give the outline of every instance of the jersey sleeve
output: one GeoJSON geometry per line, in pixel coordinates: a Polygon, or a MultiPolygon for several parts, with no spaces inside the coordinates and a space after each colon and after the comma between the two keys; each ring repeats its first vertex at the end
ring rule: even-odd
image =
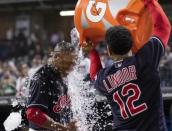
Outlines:
{"type": "Polygon", "coordinates": [[[90,55],[90,77],[93,81],[95,78],[95,77],[97,74],[102,68],[102,66],[100,58],[98,52],[94,49],[93,48],[90,52],[89,57],[90,55]]]}
{"type": "Polygon", "coordinates": [[[105,95],[109,94],[108,93],[103,83],[103,82],[105,75],[105,69],[101,69],[97,74],[95,78],[95,84],[94,84],[96,89],[102,94],[105,95]]]}
{"type": "Polygon", "coordinates": [[[31,80],[29,90],[29,95],[28,99],[27,108],[32,107],[36,107],[40,108],[45,111],[48,109],[48,92],[45,82],[42,81],[38,79],[36,80],[31,80]]]}
{"type": "Polygon", "coordinates": [[[148,65],[149,65],[157,69],[161,58],[164,55],[165,49],[163,45],[163,44],[159,38],[154,36],[155,37],[151,37],[147,44],[146,44],[140,49],[136,55],[136,57],[138,61],[141,66],[148,65]]]}

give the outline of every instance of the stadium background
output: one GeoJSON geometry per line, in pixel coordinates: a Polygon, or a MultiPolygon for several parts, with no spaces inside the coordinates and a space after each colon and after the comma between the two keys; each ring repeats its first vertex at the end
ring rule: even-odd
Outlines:
{"type": "MultiPolygon", "coordinates": [[[[29,71],[37,67],[46,62],[48,54],[52,49],[56,45],[54,44],[63,40],[70,41],[70,30],[74,27],[73,20],[73,16],[60,16],[59,12],[63,10],[73,10],[77,1],[78,0],[0,0],[0,131],[3,130],[2,124],[8,115],[11,109],[11,103],[12,99],[20,92],[16,92],[16,81],[25,76],[29,73],[29,71]]],[[[169,43],[169,47],[167,48],[167,52],[160,64],[161,85],[163,93],[164,103],[164,109],[166,114],[167,122],[170,131],[170,123],[172,123],[172,37],[169,43]]],[[[169,18],[172,24],[172,0],[159,0],[169,18]]]]}

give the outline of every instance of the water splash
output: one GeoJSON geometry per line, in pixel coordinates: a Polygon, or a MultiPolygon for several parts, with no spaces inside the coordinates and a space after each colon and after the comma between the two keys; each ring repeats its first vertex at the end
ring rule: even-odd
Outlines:
{"type": "Polygon", "coordinates": [[[79,45],[79,36],[76,28],[75,28],[71,30],[71,43],[76,46],[76,53],[78,56],[78,58],[76,62],[76,66],[75,66],[73,71],[68,75],[68,84],[69,92],[68,92],[71,97],[72,110],[73,112],[74,119],[78,121],[78,131],[104,131],[111,130],[111,128],[112,123],[110,120],[110,122],[104,119],[106,119],[110,116],[112,116],[110,106],[106,104],[108,103],[106,102],[102,102],[104,99],[103,97],[99,95],[93,86],[88,80],[88,82],[84,82],[83,80],[86,74],[84,73],[87,73],[79,69],[79,66],[83,64],[84,58],[82,54],[82,49],[78,50],[77,45],[79,45]],[[100,103],[96,101],[100,100],[101,101],[100,103]],[[109,127],[110,127],[110,128],[106,128],[109,127]]]}
{"type": "Polygon", "coordinates": [[[81,131],[91,131],[97,120],[99,116],[97,115],[94,107],[95,103],[95,89],[92,87],[90,82],[84,82],[83,80],[85,75],[81,72],[79,70],[79,64],[83,57],[82,54],[82,50],[80,50],[78,54],[78,60],[76,66],[75,66],[73,71],[68,75],[68,83],[69,93],[71,97],[73,115],[74,117],[78,122],[78,130],[81,131]]]}

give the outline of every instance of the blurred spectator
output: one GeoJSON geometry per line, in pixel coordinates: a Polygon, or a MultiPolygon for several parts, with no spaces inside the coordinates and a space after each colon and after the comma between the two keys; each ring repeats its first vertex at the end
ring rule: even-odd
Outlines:
{"type": "Polygon", "coordinates": [[[38,55],[36,55],[33,60],[32,63],[32,67],[29,69],[28,74],[30,76],[31,76],[42,66],[41,57],[38,55]]]}
{"type": "Polygon", "coordinates": [[[51,34],[50,39],[50,45],[53,49],[56,45],[56,44],[64,40],[64,33],[61,31],[57,31],[59,32],[55,32],[51,34]]]}
{"type": "Polygon", "coordinates": [[[14,36],[14,33],[12,29],[10,28],[9,28],[6,33],[6,39],[8,40],[12,40],[14,36]]]}
{"type": "Polygon", "coordinates": [[[9,71],[5,72],[2,78],[1,82],[1,86],[2,86],[0,91],[0,95],[3,96],[15,95],[16,92],[15,87],[15,81],[16,79],[11,75],[9,71]]]}
{"type": "Polygon", "coordinates": [[[58,33],[53,33],[51,36],[50,40],[52,47],[56,47],[54,46],[60,41],[60,37],[58,33]]]}
{"type": "Polygon", "coordinates": [[[31,58],[32,57],[35,55],[36,44],[38,43],[38,39],[36,35],[34,35],[36,34],[32,32],[30,35],[30,37],[28,39],[28,49],[29,49],[28,54],[31,58]]]}
{"type": "Polygon", "coordinates": [[[169,45],[166,49],[166,53],[162,60],[161,59],[160,68],[161,83],[162,88],[163,87],[172,86],[172,65],[171,67],[172,63],[172,51],[169,45]]]}
{"type": "Polygon", "coordinates": [[[17,43],[18,54],[19,56],[23,56],[27,54],[28,52],[27,48],[28,49],[27,39],[24,34],[22,30],[20,30],[20,31],[17,37],[16,38],[16,43],[17,41],[16,45],[17,43]]]}
{"type": "Polygon", "coordinates": [[[26,84],[28,75],[28,69],[29,69],[27,64],[21,64],[19,67],[20,73],[18,78],[16,82],[16,86],[17,94],[16,93],[17,98],[25,98],[26,96],[26,86],[27,82],[26,84]]]}

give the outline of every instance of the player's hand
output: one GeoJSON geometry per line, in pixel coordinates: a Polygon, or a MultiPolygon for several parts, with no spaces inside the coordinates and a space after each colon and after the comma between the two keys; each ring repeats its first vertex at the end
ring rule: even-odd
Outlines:
{"type": "Polygon", "coordinates": [[[91,51],[90,50],[94,48],[94,44],[90,41],[86,41],[88,42],[84,42],[82,48],[83,52],[87,54],[91,51]]]}
{"type": "Polygon", "coordinates": [[[51,126],[53,131],[70,131],[70,128],[67,126],[65,126],[56,122],[54,122],[51,126]]]}
{"type": "Polygon", "coordinates": [[[72,121],[74,122],[70,122],[67,126],[68,130],[71,131],[77,131],[77,128],[76,121],[72,121]]]}

